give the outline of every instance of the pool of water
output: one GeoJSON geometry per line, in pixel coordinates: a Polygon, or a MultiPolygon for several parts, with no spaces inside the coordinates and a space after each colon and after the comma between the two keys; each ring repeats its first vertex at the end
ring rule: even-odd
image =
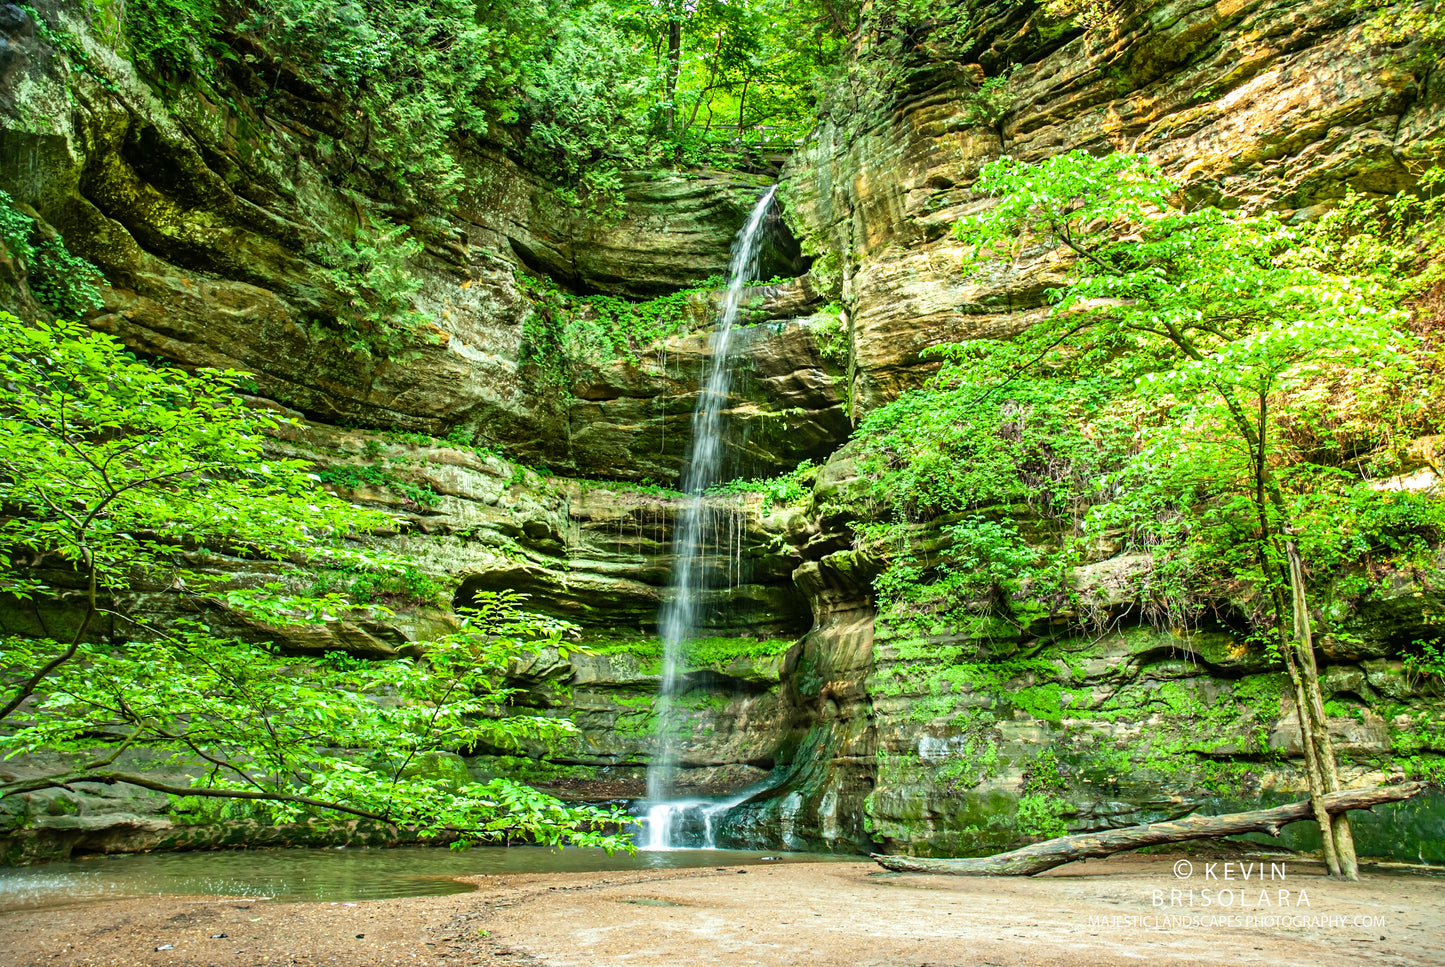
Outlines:
{"type": "Polygon", "coordinates": [[[492,848],[455,852],[445,849],[291,849],[98,856],[77,861],[0,869],[0,910],[51,906],[74,902],[156,895],[202,895],[285,901],[353,901],[470,892],[475,886],[450,879],[455,876],[689,868],[863,859],[837,855],[719,850],[681,850],[608,855],[603,850],[572,848],[561,850],[539,847],[492,848]]]}

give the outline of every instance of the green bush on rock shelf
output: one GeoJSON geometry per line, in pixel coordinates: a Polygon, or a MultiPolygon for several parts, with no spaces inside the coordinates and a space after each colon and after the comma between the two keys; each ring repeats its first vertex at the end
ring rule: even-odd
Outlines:
{"type": "Polygon", "coordinates": [[[97,286],[101,279],[100,271],[89,262],[69,252],[60,235],[42,236],[34,220],[16,208],[14,198],[0,190],[0,239],[9,255],[26,266],[28,286],[33,297],[52,311],[64,316],[78,316],[100,307],[102,303],[97,286]]]}

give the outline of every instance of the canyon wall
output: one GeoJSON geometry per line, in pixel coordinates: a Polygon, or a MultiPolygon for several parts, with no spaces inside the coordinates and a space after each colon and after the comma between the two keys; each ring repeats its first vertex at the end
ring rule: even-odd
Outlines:
{"type": "MultiPolygon", "coordinates": [[[[951,225],[981,203],[969,190],[981,164],[1004,153],[1032,161],[1071,149],[1146,151],[1198,201],[1309,218],[1351,189],[1387,196],[1445,157],[1445,76],[1418,45],[1372,43],[1364,14],[1348,2],[1193,2],[1131,3],[1089,30],[1028,4],[985,7],[960,50],[910,54],[880,91],[832,92],[819,127],[782,171],[783,218],[767,274],[790,279],[755,291],[730,406],[740,475],[773,475],[809,458],[822,464],[802,501],[718,497],[711,641],[689,666],[681,786],[705,795],[754,793],[730,813],[721,839],[740,846],[948,853],[987,851],[1038,831],[1019,804],[1036,788],[1068,802],[1058,819],[1079,830],[1293,797],[1300,791],[1299,738],[1281,672],[1220,627],[1183,631],[1065,614],[1055,628],[905,635],[877,620],[870,586],[883,563],[856,549],[852,523],[874,514],[844,445],[858,417],[928,378],[930,346],[1017,331],[1036,317],[1062,266],[1040,257],[985,277],[965,275],[951,225]]],[[[149,357],[254,371],[257,404],[285,407],[312,425],[275,445],[333,470],[343,492],[407,516],[411,528],[388,542],[439,583],[440,600],[377,623],[335,625],[287,645],[384,657],[417,646],[448,621],[446,605],[483,590],[522,589],[535,607],[579,623],[593,654],[543,655],[513,668],[527,709],[570,718],[580,729],[575,742],[557,749],[467,750],[446,768],[518,776],[570,797],[636,798],[652,745],[656,607],[666,591],[678,472],[708,351],[711,294],[698,292],[690,326],[644,350],[571,367],[565,386],[547,382],[524,350],[529,319],[550,311],[547,288],[641,299],[699,286],[725,268],[730,240],[769,178],[732,172],[638,173],[626,182],[623,220],[608,223],[568,208],[547,183],[518,163],[506,136],[459,147],[469,186],[448,212],[423,212],[392,192],[341,187],[338,106],[242,37],[227,38],[243,56],[215,86],[156,91],[92,34],[66,3],[37,4],[88,52],[87,72],[13,6],[0,15],[0,187],[106,274],[105,307],[86,320],[149,357]],[[328,241],[384,219],[406,225],[425,247],[411,262],[428,331],[399,353],[359,350],[318,320],[338,298],[320,261],[328,241]]],[[[1387,779],[1407,758],[1445,754],[1440,688],[1404,673],[1401,648],[1439,633],[1440,585],[1402,577],[1358,618],[1350,646],[1326,645],[1329,710],[1351,782],[1387,779]]],[[[12,818],[36,852],[207,842],[153,818],[165,804],[98,790],[34,796],[12,818]]],[[[1432,793],[1361,825],[1362,852],[1445,862],[1445,800],[1432,793]]],[[[54,633],[67,616],[16,604],[0,613],[5,631],[54,633]]],[[[24,316],[38,311],[14,262],[0,262],[0,301],[24,316]]],[[[1123,589],[1131,561],[1099,561],[1084,579],[1123,589]]],[[[275,577],[243,562],[221,562],[245,583],[275,577]]],[[[1440,489],[1424,461],[1413,485],[1440,489]]]]}

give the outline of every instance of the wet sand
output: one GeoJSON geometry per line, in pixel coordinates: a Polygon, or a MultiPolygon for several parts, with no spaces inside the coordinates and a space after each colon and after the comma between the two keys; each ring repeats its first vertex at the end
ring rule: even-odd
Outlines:
{"type": "Polygon", "coordinates": [[[1119,857],[1071,865],[1035,878],[969,878],[887,873],[868,863],[802,864],[640,872],[469,877],[477,893],[356,903],[286,903],[177,897],[80,903],[0,914],[0,965],[217,965],[511,965],[664,967],[782,965],[805,967],[996,965],[1210,964],[1330,967],[1349,965],[1445,965],[1445,878],[1415,875],[1368,875],[1356,884],[1330,880],[1311,862],[1250,858],[1119,857]]]}

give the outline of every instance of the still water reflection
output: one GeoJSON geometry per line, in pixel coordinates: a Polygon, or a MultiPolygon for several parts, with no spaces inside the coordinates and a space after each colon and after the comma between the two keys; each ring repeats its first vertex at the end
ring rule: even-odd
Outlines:
{"type": "Polygon", "coordinates": [[[79,861],[0,869],[0,909],[32,908],[89,900],[171,894],[219,896],[277,900],[350,901],[469,892],[475,887],[449,878],[454,876],[710,867],[857,858],[798,853],[767,854],[724,850],[685,850],[612,855],[597,849],[514,847],[453,852],[445,849],[292,849],[100,856],[79,861]]]}

